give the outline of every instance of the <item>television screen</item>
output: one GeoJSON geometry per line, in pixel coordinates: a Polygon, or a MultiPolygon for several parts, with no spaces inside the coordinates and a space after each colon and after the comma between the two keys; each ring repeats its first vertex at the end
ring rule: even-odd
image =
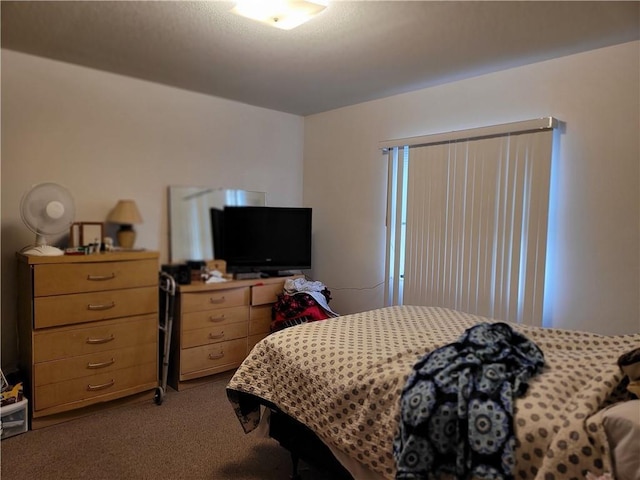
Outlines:
{"type": "Polygon", "coordinates": [[[214,258],[219,259],[225,259],[224,244],[224,238],[223,234],[224,228],[224,209],[210,208],[211,234],[212,232],[213,254],[214,258]]]}
{"type": "Polygon", "coordinates": [[[224,213],[222,233],[223,256],[219,257],[226,261],[228,271],[232,273],[249,272],[264,272],[272,275],[289,270],[311,269],[311,246],[312,212],[311,208],[274,207],[234,206],[224,208],[224,213]]]}

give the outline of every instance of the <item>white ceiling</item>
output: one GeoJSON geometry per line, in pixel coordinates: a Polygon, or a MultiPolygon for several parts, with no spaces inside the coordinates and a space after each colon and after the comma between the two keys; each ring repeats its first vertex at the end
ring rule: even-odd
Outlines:
{"type": "Polygon", "coordinates": [[[333,1],[317,18],[293,30],[284,31],[231,14],[232,2],[210,1],[191,2],[185,1],[1,1],[2,47],[135,77],[294,114],[307,115],[490,72],[640,38],[640,2],[552,1],[333,1]]]}

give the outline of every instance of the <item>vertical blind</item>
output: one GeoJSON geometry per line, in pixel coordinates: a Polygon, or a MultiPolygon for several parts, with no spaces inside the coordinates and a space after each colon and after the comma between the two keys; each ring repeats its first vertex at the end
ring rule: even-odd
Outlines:
{"type": "Polygon", "coordinates": [[[387,281],[385,287],[386,304],[408,304],[442,306],[502,320],[542,326],[549,190],[553,134],[557,121],[552,118],[541,119],[393,142],[382,145],[389,159],[389,177],[387,231],[387,281]]]}

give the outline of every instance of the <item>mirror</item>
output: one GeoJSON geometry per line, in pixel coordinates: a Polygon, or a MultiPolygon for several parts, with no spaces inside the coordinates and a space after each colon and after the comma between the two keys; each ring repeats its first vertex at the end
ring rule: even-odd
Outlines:
{"type": "Polygon", "coordinates": [[[211,260],[215,258],[213,246],[213,240],[211,218],[211,208],[222,210],[226,206],[264,206],[266,202],[266,193],[233,189],[219,189],[204,187],[191,187],[169,186],[169,193],[170,261],[175,264],[191,260],[211,260]]]}

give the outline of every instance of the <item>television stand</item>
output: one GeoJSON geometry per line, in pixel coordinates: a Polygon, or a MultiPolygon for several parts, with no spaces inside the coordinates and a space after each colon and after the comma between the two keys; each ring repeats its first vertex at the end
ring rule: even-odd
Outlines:
{"type": "Polygon", "coordinates": [[[262,274],[259,272],[239,272],[234,274],[234,279],[236,280],[257,279],[263,278],[262,274]]]}
{"type": "Polygon", "coordinates": [[[288,277],[296,275],[290,271],[283,271],[269,270],[271,271],[255,272],[238,272],[234,274],[234,279],[237,280],[255,279],[266,278],[273,278],[288,277]]]}
{"type": "Polygon", "coordinates": [[[289,277],[295,275],[294,273],[290,271],[280,270],[276,271],[275,270],[271,271],[261,272],[262,278],[279,277],[289,277]]]}

